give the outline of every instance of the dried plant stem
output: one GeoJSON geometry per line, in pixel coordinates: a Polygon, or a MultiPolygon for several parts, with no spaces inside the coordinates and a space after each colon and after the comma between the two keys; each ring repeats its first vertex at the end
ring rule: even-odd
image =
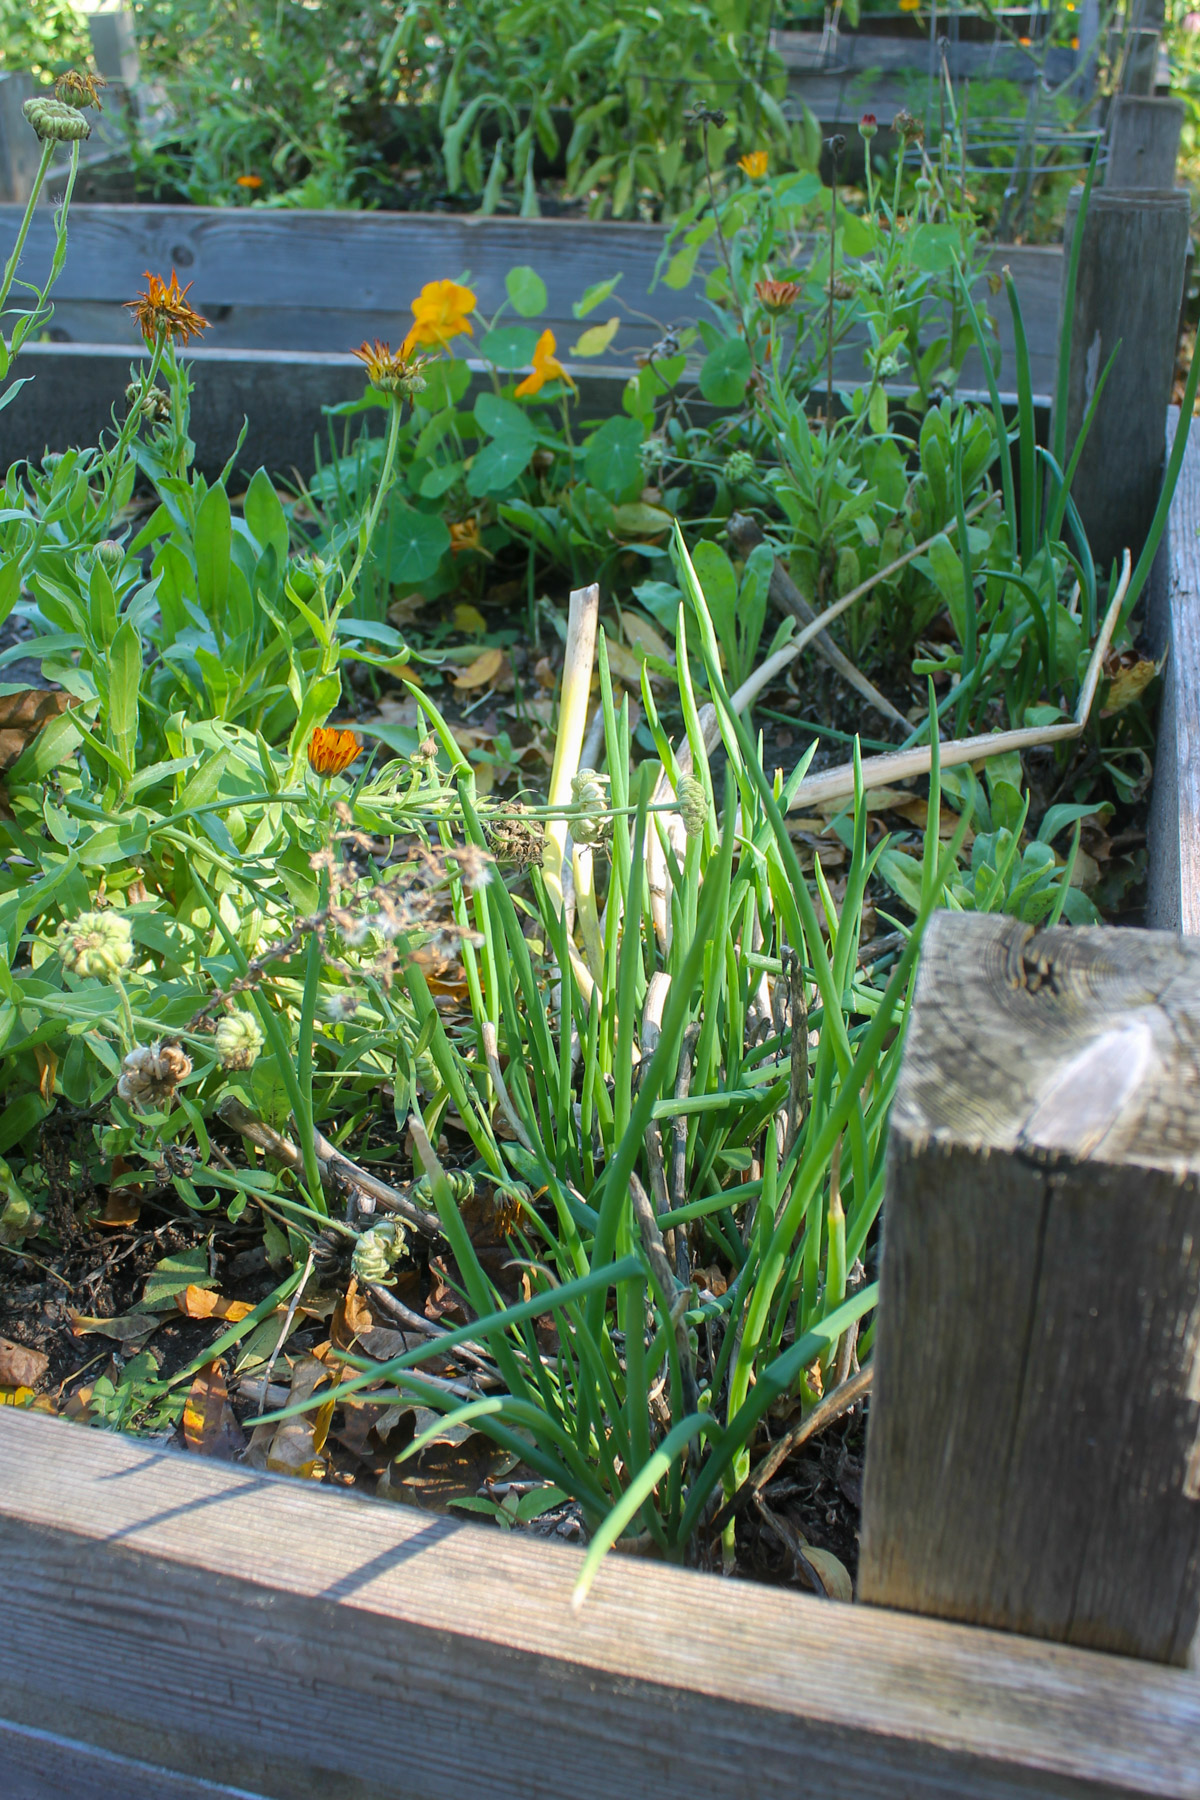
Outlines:
{"type": "Polygon", "coordinates": [[[262,1376],[263,1394],[259,1407],[259,1418],[266,1412],[266,1395],[274,1365],[291,1330],[298,1305],[314,1268],[314,1251],[310,1248],[300,1280],[290,1299],[283,1324],[274,1345],[262,1376]]]}

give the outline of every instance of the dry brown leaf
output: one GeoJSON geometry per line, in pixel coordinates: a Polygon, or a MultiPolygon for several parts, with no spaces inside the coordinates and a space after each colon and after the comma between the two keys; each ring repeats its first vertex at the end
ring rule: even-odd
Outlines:
{"type": "Polygon", "coordinates": [[[374,1321],[370,1306],[360,1294],[356,1277],[351,1277],[345,1295],[339,1300],[332,1317],[330,1329],[332,1343],[339,1349],[349,1349],[354,1341],[373,1328],[374,1321]]]}
{"type": "Polygon", "coordinates": [[[6,769],[12,766],[39,734],[45,725],[76,703],[73,697],[63,692],[37,688],[29,688],[0,697],[0,769],[6,769]]]}
{"type": "Polygon", "coordinates": [[[162,1321],[159,1315],[148,1313],[138,1313],[109,1318],[87,1316],[68,1308],[72,1332],[75,1337],[93,1333],[108,1337],[125,1346],[141,1345],[156,1330],[162,1321]]]}
{"type": "Polygon", "coordinates": [[[417,620],[421,610],[427,605],[427,598],[423,595],[415,592],[392,602],[388,607],[387,618],[392,625],[402,627],[412,624],[417,620]]]}
{"type": "Polygon", "coordinates": [[[175,1295],[176,1306],[187,1318],[199,1320],[213,1317],[235,1323],[245,1318],[253,1309],[252,1304],[242,1301],[228,1301],[215,1292],[191,1284],[175,1295]]]}
{"type": "Polygon", "coordinates": [[[1150,684],[1161,671],[1165,658],[1155,661],[1138,658],[1134,652],[1112,653],[1105,662],[1105,673],[1111,680],[1101,718],[1109,717],[1138,700],[1150,684]]]}
{"type": "Polygon", "coordinates": [[[639,614],[631,612],[622,613],[621,625],[626,641],[635,652],[639,650],[645,654],[659,658],[672,665],[675,659],[673,651],[661,633],[647,620],[639,614]]]}
{"type": "MultiPolygon", "coordinates": [[[[320,1478],[324,1472],[319,1449],[315,1442],[315,1419],[313,1413],[305,1413],[283,1421],[276,1429],[266,1455],[265,1465],[268,1471],[287,1474],[306,1479],[320,1478]]],[[[293,1368],[289,1405],[309,1399],[320,1385],[329,1380],[329,1371],[321,1361],[311,1356],[299,1360],[293,1368]]]]}
{"type": "Polygon", "coordinates": [[[480,635],[487,630],[487,622],[482,613],[473,604],[459,601],[453,608],[453,622],[455,629],[469,635],[480,635]]]}
{"type": "Polygon", "coordinates": [[[6,1338],[0,1338],[0,1386],[34,1389],[44,1375],[49,1365],[49,1357],[42,1352],[17,1343],[6,1338]]]}
{"type": "Polygon", "coordinates": [[[190,1450],[222,1460],[234,1460],[245,1446],[245,1437],[229,1402],[224,1362],[215,1360],[199,1371],[193,1380],[183,1412],[182,1427],[185,1445],[190,1450]]]}
{"type": "Polygon", "coordinates": [[[849,1573],[839,1559],[831,1552],[805,1544],[803,1554],[820,1582],[827,1598],[850,1603],[853,1599],[853,1586],[849,1573]]]}
{"type": "Polygon", "coordinates": [[[452,677],[452,684],[456,689],[464,690],[494,685],[507,662],[505,652],[495,646],[484,650],[465,667],[452,677]]]}
{"type": "MultiPolygon", "coordinates": [[[[452,1499],[472,1497],[486,1481],[499,1479],[516,1465],[517,1458],[465,1424],[447,1427],[413,1459],[391,1466],[381,1478],[376,1490],[379,1497],[395,1499],[423,1510],[443,1510],[452,1499]]],[[[438,1416],[426,1409],[416,1408],[417,1434],[426,1429],[438,1416]]]]}

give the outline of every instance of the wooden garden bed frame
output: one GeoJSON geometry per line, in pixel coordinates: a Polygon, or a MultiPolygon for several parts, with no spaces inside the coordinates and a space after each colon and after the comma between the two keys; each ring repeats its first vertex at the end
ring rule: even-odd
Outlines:
{"type": "MultiPolygon", "coordinates": [[[[0,1589],[7,1603],[0,1643],[0,1790],[7,1800],[199,1800],[206,1795],[353,1800],[511,1795],[576,1800],[825,1796],[825,1800],[1008,1800],[1012,1797],[1200,1800],[1200,1677],[1194,1672],[866,1606],[850,1607],[611,1555],[581,1612],[570,1609],[579,1551],[290,1481],[0,1408],[0,1589]]],[[[1169,646],[1151,841],[1151,919],[1200,932],[1200,647],[1197,643],[1200,432],[1193,428],[1150,619],[1169,646]]]]}

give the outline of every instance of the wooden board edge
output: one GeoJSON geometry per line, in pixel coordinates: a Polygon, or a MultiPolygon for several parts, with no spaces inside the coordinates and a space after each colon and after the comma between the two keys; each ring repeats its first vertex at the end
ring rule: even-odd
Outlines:
{"type": "MultiPolygon", "coordinates": [[[[1165,657],[1148,828],[1147,925],[1191,935],[1200,934],[1200,422],[1192,420],[1179,480],[1171,505],[1166,536],[1155,563],[1147,599],[1147,634],[1154,657],[1165,657]]],[[[1180,422],[1179,408],[1169,408],[1166,437],[1168,453],[1180,422]]]]}
{"type": "Polygon", "coordinates": [[[570,1609],[578,1552],[268,1477],[6,1409],[0,1415],[0,1579],[8,1603],[0,1653],[0,1690],[10,1722],[265,1795],[352,1796],[555,1792],[561,1799],[626,1795],[795,1797],[801,1765],[828,1800],[866,1800],[886,1791],[913,1796],[1154,1796],[1200,1800],[1200,1684],[1192,1675],[877,1610],[834,1604],[622,1558],[609,1558],[582,1613],[570,1609]]]}

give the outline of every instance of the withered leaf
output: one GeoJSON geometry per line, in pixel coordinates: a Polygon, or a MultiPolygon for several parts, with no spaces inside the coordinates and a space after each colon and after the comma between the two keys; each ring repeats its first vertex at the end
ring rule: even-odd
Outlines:
{"type": "Polygon", "coordinates": [[[10,769],[46,725],[76,703],[71,696],[64,692],[38,688],[29,688],[0,697],[0,769],[10,769]]]}
{"type": "Polygon", "coordinates": [[[5,1338],[0,1338],[0,1386],[23,1388],[33,1388],[42,1379],[49,1365],[49,1357],[42,1352],[25,1346],[5,1338]]]}
{"type": "Polygon", "coordinates": [[[233,1460],[245,1446],[245,1437],[229,1402],[224,1362],[214,1361],[199,1371],[193,1381],[184,1408],[182,1424],[184,1441],[188,1449],[222,1460],[233,1460]]]}

